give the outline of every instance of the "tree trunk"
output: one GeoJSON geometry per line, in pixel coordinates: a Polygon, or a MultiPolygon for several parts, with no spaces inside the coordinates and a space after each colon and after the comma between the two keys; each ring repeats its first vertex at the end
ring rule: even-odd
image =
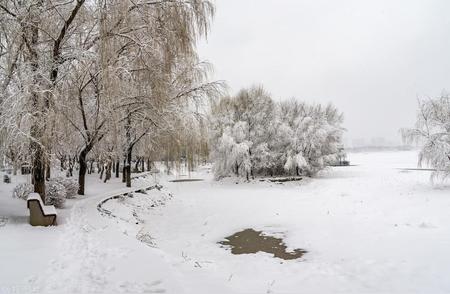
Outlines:
{"type": "Polygon", "coordinates": [[[131,187],[131,168],[132,152],[133,146],[129,146],[127,150],[127,164],[126,185],[127,187],[131,187]]]}
{"type": "Polygon", "coordinates": [[[46,177],[45,175],[46,181],[49,181],[51,176],[51,168],[50,163],[51,162],[47,161],[46,168],[46,177]]]}
{"type": "Polygon", "coordinates": [[[30,134],[33,139],[30,145],[33,156],[32,164],[34,192],[38,193],[45,205],[45,162],[43,146],[37,140],[43,139],[44,128],[41,126],[46,124],[46,119],[42,115],[42,108],[40,98],[41,98],[37,90],[40,84],[39,77],[39,57],[37,52],[37,48],[39,40],[39,17],[35,16],[36,19],[30,19],[24,30],[26,34],[27,29],[31,30],[31,37],[29,46],[30,56],[29,63],[30,61],[32,82],[36,86],[32,88],[31,94],[33,109],[33,123],[31,127],[30,134]]]}
{"type": "Polygon", "coordinates": [[[61,157],[60,162],[60,167],[61,171],[64,171],[65,169],[65,161],[64,157],[61,157]]]}
{"type": "Polygon", "coordinates": [[[39,194],[40,195],[43,202],[45,203],[45,168],[43,152],[42,148],[40,144],[34,141],[31,142],[32,150],[34,150],[33,167],[32,166],[33,172],[33,176],[34,192],[39,194]]]}
{"type": "Polygon", "coordinates": [[[135,165],[135,172],[138,173],[139,171],[140,158],[137,158],[135,165]]]}
{"type": "Polygon", "coordinates": [[[170,175],[170,167],[169,163],[170,157],[170,151],[168,147],[168,146],[166,147],[167,149],[165,162],[167,170],[166,173],[167,171],[167,175],[170,175]]]}
{"type": "Polygon", "coordinates": [[[76,163],[75,164],[76,158],[75,156],[72,160],[72,158],[69,158],[69,176],[72,177],[73,175],[73,170],[76,163]]]}
{"type": "Polygon", "coordinates": [[[148,158],[147,161],[147,171],[150,171],[151,169],[151,165],[150,158],[148,158]]]}
{"type": "Polygon", "coordinates": [[[18,165],[18,159],[15,158],[15,155],[12,159],[13,167],[13,175],[17,175],[18,165]]]}
{"type": "Polygon", "coordinates": [[[120,163],[118,159],[115,164],[116,166],[115,170],[116,176],[116,178],[119,178],[120,175],[119,174],[120,163]]]}
{"type": "Polygon", "coordinates": [[[112,162],[110,161],[109,161],[106,167],[105,177],[104,182],[105,183],[109,180],[111,179],[111,174],[112,166],[114,166],[112,162]]]}
{"type": "Polygon", "coordinates": [[[126,183],[126,175],[127,171],[126,166],[126,159],[124,159],[123,167],[122,176],[122,182],[125,183],[126,183]]]}
{"type": "Polygon", "coordinates": [[[78,195],[84,195],[85,191],[85,178],[87,167],[86,157],[87,153],[86,149],[85,149],[80,153],[79,158],[79,164],[80,168],[79,170],[79,174],[78,185],[79,183],[78,195]]]}

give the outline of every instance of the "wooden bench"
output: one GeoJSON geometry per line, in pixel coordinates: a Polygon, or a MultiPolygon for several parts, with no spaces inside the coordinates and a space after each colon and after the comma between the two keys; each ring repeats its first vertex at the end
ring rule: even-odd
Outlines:
{"type": "Polygon", "coordinates": [[[34,226],[45,226],[56,225],[56,219],[57,215],[55,207],[52,205],[44,205],[42,200],[38,193],[30,193],[27,199],[27,206],[30,212],[30,224],[34,226]]]}

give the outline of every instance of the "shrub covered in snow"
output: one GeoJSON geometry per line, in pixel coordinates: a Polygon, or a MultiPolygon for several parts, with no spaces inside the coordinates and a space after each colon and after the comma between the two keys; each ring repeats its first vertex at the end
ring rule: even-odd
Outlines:
{"type": "Polygon", "coordinates": [[[13,198],[18,198],[23,200],[27,200],[28,195],[33,192],[33,185],[26,183],[21,183],[16,186],[13,191],[13,198]]]}
{"type": "Polygon", "coordinates": [[[46,192],[45,201],[46,205],[53,205],[57,208],[62,208],[64,205],[66,198],[66,188],[60,183],[56,181],[50,181],[46,183],[46,192]]]}
{"type": "MultiPolygon", "coordinates": [[[[51,178],[46,184],[46,195],[45,200],[47,205],[54,205],[58,208],[61,208],[64,204],[65,198],[70,199],[74,198],[77,194],[78,188],[78,183],[75,179],[71,178],[55,177],[57,178],[51,178]]],[[[33,192],[33,184],[23,183],[16,186],[13,191],[13,198],[17,198],[21,199],[26,200],[29,194],[33,192]]]]}
{"type": "Polygon", "coordinates": [[[335,162],[342,147],[343,121],[343,115],[332,105],[325,106],[318,104],[306,104],[293,99],[279,103],[275,103],[268,93],[261,87],[241,90],[235,97],[224,97],[212,106],[210,117],[210,135],[211,157],[214,162],[214,171],[216,178],[232,175],[247,177],[255,175],[314,175],[325,167],[335,162]]]}
{"type": "Polygon", "coordinates": [[[69,199],[75,198],[77,194],[79,186],[77,180],[73,178],[55,177],[57,178],[51,178],[49,182],[52,183],[57,183],[65,187],[66,198],[69,199]]]}

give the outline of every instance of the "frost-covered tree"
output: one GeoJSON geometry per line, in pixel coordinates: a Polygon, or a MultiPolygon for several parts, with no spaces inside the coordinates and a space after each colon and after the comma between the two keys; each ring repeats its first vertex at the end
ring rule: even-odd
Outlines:
{"type": "Polygon", "coordinates": [[[247,126],[245,122],[239,122],[232,128],[227,128],[217,142],[217,147],[213,154],[216,159],[221,158],[221,160],[217,160],[213,170],[218,178],[229,174],[231,170],[237,176],[244,176],[248,178],[251,171],[251,156],[250,154],[251,142],[246,140],[244,133],[247,131],[247,126]]]}
{"type": "Polygon", "coordinates": [[[226,155],[224,159],[227,163],[226,165],[218,164],[216,168],[216,177],[226,176],[231,169],[237,175],[248,177],[256,172],[255,168],[261,168],[266,156],[267,142],[269,138],[269,132],[266,131],[271,127],[275,113],[275,105],[269,94],[261,87],[253,87],[253,88],[241,90],[235,97],[226,97],[221,99],[217,103],[213,103],[211,114],[211,148],[214,150],[212,155],[214,159],[221,158],[226,155]]]}
{"type": "Polygon", "coordinates": [[[257,175],[282,175],[287,174],[298,175],[305,174],[311,176],[335,161],[340,149],[343,130],[342,125],[343,117],[334,106],[310,105],[293,99],[279,103],[275,103],[267,92],[261,87],[255,87],[242,90],[234,97],[225,97],[213,104],[210,116],[210,144],[212,151],[211,155],[214,162],[215,176],[219,178],[233,174],[246,177],[257,175]]]}
{"type": "Polygon", "coordinates": [[[61,2],[42,0],[19,1],[5,0],[0,4],[0,31],[2,48],[3,52],[0,54],[2,91],[0,95],[1,111],[0,117],[3,131],[21,135],[24,139],[29,140],[33,175],[34,191],[39,193],[44,199],[45,191],[45,172],[49,177],[49,168],[51,157],[53,125],[52,120],[53,107],[57,102],[58,98],[57,91],[58,85],[61,80],[61,73],[73,62],[76,50],[71,41],[76,37],[78,16],[83,13],[84,0],[61,2]]]}
{"type": "Polygon", "coordinates": [[[209,0],[164,0],[158,1],[130,0],[68,1],[33,0],[25,1],[5,0],[0,2],[0,118],[2,153],[14,165],[27,160],[32,163],[34,190],[43,197],[45,193],[45,180],[50,178],[50,166],[57,161],[62,169],[68,168],[70,176],[74,166],[74,157],[79,168],[79,194],[84,194],[85,174],[91,171],[94,161],[105,174],[105,179],[109,179],[114,168],[118,176],[119,162],[125,159],[126,183],[131,186],[131,172],[132,150],[151,135],[154,144],[161,134],[177,133],[178,119],[208,96],[214,96],[222,84],[207,82],[208,65],[199,61],[196,51],[196,43],[200,37],[206,36],[214,13],[214,5],[209,0]]]}
{"type": "Polygon", "coordinates": [[[422,144],[422,148],[419,154],[419,166],[426,164],[437,170],[432,175],[432,180],[437,179],[446,179],[450,174],[450,96],[444,93],[441,97],[419,101],[419,109],[417,115],[417,121],[414,128],[401,130],[405,142],[410,143],[417,143],[422,144]]]}
{"type": "Polygon", "coordinates": [[[343,129],[341,125],[343,122],[343,116],[333,105],[323,106],[319,104],[315,105],[310,105],[292,100],[285,105],[281,104],[281,111],[280,118],[286,122],[291,127],[293,134],[292,140],[288,150],[288,164],[284,166],[289,170],[295,170],[297,174],[304,173],[308,175],[313,175],[325,167],[336,161],[342,144],[342,139],[343,129]]]}
{"type": "Polygon", "coordinates": [[[206,83],[206,68],[198,59],[195,49],[195,45],[198,38],[206,35],[214,10],[212,3],[206,0],[184,1],[162,0],[164,1],[121,1],[110,3],[108,8],[111,12],[103,16],[109,30],[106,36],[111,39],[105,43],[109,77],[115,77],[113,83],[108,82],[109,96],[114,102],[114,111],[118,114],[116,123],[121,133],[119,142],[125,162],[123,169],[127,186],[131,186],[131,165],[133,158],[133,149],[147,136],[153,136],[156,131],[163,129],[169,132],[177,118],[189,104],[201,100],[218,89],[218,83],[206,83]]]}

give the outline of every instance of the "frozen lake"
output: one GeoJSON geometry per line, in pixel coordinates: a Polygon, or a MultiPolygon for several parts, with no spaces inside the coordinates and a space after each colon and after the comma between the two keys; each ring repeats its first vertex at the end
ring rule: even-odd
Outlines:
{"type": "Polygon", "coordinates": [[[356,153],[348,155],[351,162],[357,166],[332,168],[314,179],[309,179],[296,183],[274,184],[255,182],[237,184],[229,179],[219,182],[211,181],[211,175],[200,175],[210,179],[204,182],[169,184],[168,188],[177,196],[158,214],[152,215],[145,227],[155,238],[159,248],[174,257],[182,257],[177,265],[184,276],[184,286],[189,287],[187,292],[206,293],[231,292],[254,293],[296,293],[300,290],[304,293],[361,293],[374,292],[379,293],[450,292],[450,255],[448,251],[450,243],[450,187],[442,185],[433,186],[429,181],[430,171],[405,171],[400,169],[417,167],[417,153],[413,151],[391,152],[356,153]],[[264,253],[245,255],[234,255],[216,245],[218,240],[246,228],[252,228],[276,236],[282,236],[290,248],[303,248],[309,252],[300,260],[282,261],[272,258],[272,254],[264,253]]]}

